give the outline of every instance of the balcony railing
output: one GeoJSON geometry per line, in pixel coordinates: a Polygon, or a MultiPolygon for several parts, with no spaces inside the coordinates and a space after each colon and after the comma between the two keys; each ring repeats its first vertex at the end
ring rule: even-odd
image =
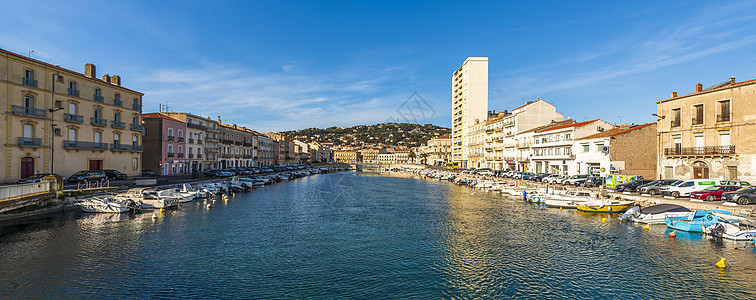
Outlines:
{"type": "Polygon", "coordinates": [[[201,159],[202,158],[202,154],[197,154],[196,157],[197,159],[201,159]]]}
{"type": "Polygon", "coordinates": [[[679,127],[681,126],[681,122],[680,119],[673,119],[672,121],[671,119],[670,126],[673,127],[679,127]]]}
{"type": "Polygon", "coordinates": [[[46,113],[47,111],[43,109],[37,109],[32,107],[28,107],[13,105],[12,108],[12,112],[13,114],[26,115],[40,117],[46,117],[46,113]]]}
{"type": "Polygon", "coordinates": [[[123,105],[123,101],[118,99],[114,99],[114,105],[117,106],[122,107],[123,105]]]}
{"type": "Polygon", "coordinates": [[[121,129],[125,129],[125,124],[126,123],[113,120],[112,122],[111,120],[111,127],[114,128],[121,129]]]}
{"type": "Polygon", "coordinates": [[[701,155],[724,156],[729,156],[735,154],[735,145],[727,145],[725,146],[715,146],[693,147],[685,147],[665,148],[664,151],[665,156],[697,156],[701,155]]]}
{"type": "Polygon", "coordinates": [[[178,142],[184,142],[184,137],[178,137],[178,142]]]}
{"type": "Polygon", "coordinates": [[[92,142],[88,142],[68,140],[64,140],[64,148],[67,149],[82,149],[103,150],[107,150],[108,148],[108,143],[92,142]]]}
{"type": "Polygon", "coordinates": [[[731,118],[729,113],[725,113],[717,115],[717,122],[730,122],[731,118]]]}
{"type": "Polygon", "coordinates": [[[69,87],[68,91],[68,95],[70,96],[74,96],[79,97],[80,95],[80,94],[79,90],[74,89],[70,89],[69,87]]]}
{"type": "Polygon", "coordinates": [[[135,103],[133,104],[132,105],[132,109],[134,110],[141,111],[142,107],[141,105],[135,103]]]}
{"type": "Polygon", "coordinates": [[[112,144],[111,145],[111,150],[118,151],[143,151],[143,147],[142,145],[138,145],[118,144],[114,143],[112,144]]]}
{"type": "Polygon", "coordinates": [[[703,124],[703,118],[694,117],[693,119],[692,117],[691,124],[694,125],[699,125],[703,124]]]}
{"type": "Polygon", "coordinates": [[[168,136],[167,139],[167,141],[174,141],[174,136],[168,136]]]}
{"type": "Polygon", "coordinates": [[[206,137],[206,140],[209,142],[213,142],[217,143],[219,140],[216,138],[210,137],[206,137]]]}
{"type": "Polygon", "coordinates": [[[201,139],[199,139],[195,142],[198,144],[202,144],[203,142],[203,140],[201,139]]]}
{"type": "Polygon", "coordinates": [[[130,126],[130,130],[138,131],[142,131],[143,127],[141,124],[136,124],[132,123],[130,126]]]}
{"type": "Polygon", "coordinates": [[[219,155],[223,158],[229,158],[233,157],[233,155],[229,153],[226,153],[219,155]]]}
{"type": "Polygon", "coordinates": [[[184,157],[184,153],[179,152],[177,156],[179,158],[183,158],[184,157]]]}
{"type": "Polygon", "coordinates": [[[91,125],[102,126],[107,126],[107,120],[93,117],[89,119],[91,120],[91,123],[90,121],[91,125]]]}
{"type": "Polygon", "coordinates": [[[167,157],[174,157],[174,153],[172,152],[168,152],[167,155],[167,157]]]}
{"type": "Polygon", "coordinates": [[[217,152],[219,151],[218,147],[205,147],[205,152],[217,152]]]}
{"type": "Polygon", "coordinates": [[[205,130],[208,128],[206,126],[193,123],[187,123],[187,127],[196,129],[205,130]]]}
{"type": "Polygon", "coordinates": [[[17,145],[20,146],[32,146],[41,147],[42,145],[42,139],[40,138],[36,138],[18,137],[17,145]]]}
{"type": "Polygon", "coordinates": [[[64,113],[64,121],[71,122],[79,123],[83,123],[83,116],[81,115],[79,115],[64,113]]]}
{"type": "Polygon", "coordinates": [[[188,141],[189,143],[193,143],[196,141],[192,138],[189,138],[188,141]]]}
{"type": "Polygon", "coordinates": [[[189,153],[187,157],[187,158],[192,159],[194,158],[194,154],[190,153],[189,153]]]}
{"type": "Polygon", "coordinates": [[[23,85],[33,87],[38,87],[38,80],[35,80],[31,78],[28,78],[24,77],[23,80],[23,85]]]}
{"type": "Polygon", "coordinates": [[[93,100],[97,102],[104,103],[104,97],[100,95],[94,95],[93,98],[93,100]]]}

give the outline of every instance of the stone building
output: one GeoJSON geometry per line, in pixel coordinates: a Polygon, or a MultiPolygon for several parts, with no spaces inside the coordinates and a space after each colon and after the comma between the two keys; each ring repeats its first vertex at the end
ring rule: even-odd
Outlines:
{"type": "Polygon", "coordinates": [[[341,149],[339,150],[335,150],[333,151],[334,159],[336,162],[343,163],[357,163],[361,161],[362,159],[359,151],[351,149],[341,149]]]}
{"type": "Polygon", "coordinates": [[[56,173],[66,177],[80,170],[97,169],[115,169],[129,175],[140,175],[142,167],[142,119],[141,104],[143,93],[122,87],[120,75],[103,75],[101,80],[97,78],[95,66],[87,63],[83,74],[8,51],[0,49],[0,104],[3,108],[4,119],[0,136],[4,157],[0,161],[0,181],[11,182],[39,173],[56,173]]]}
{"type": "Polygon", "coordinates": [[[734,77],[729,80],[704,89],[702,84],[696,84],[695,92],[680,96],[674,91],[669,99],[657,101],[658,160],[657,173],[667,179],[716,178],[745,180],[756,183],[756,133],[756,79],[740,82],[736,82],[734,77]]]}
{"type": "Polygon", "coordinates": [[[656,133],[656,123],[646,123],[648,124],[622,126],[585,137],[576,139],[572,146],[572,152],[575,156],[575,166],[577,174],[585,174],[603,176],[609,174],[618,174],[639,175],[646,179],[656,179],[656,162],[657,156],[656,133]]]}
{"type": "Polygon", "coordinates": [[[190,173],[185,152],[187,144],[185,139],[186,123],[163,113],[148,113],[143,116],[145,129],[144,144],[144,168],[161,175],[177,175],[190,173]]]}
{"type": "MultiPolygon", "coordinates": [[[[451,135],[442,135],[428,140],[427,145],[426,153],[427,157],[425,158],[426,164],[438,166],[442,166],[447,162],[451,162],[451,135]]],[[[418,151],[419,153],[423,153],[422,151],[418,151]]]]}

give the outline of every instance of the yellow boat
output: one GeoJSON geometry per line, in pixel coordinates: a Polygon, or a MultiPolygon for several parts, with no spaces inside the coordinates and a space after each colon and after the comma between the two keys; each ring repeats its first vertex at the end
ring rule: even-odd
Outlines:
{"type": "Polygon", "coordinates": [[[608,213],[620,213],[625,211],[634,205],[634,201],[607,200],[596,200],[587,202],[577,203],[576,208],[581,211],[587,212],[608,213]]]}

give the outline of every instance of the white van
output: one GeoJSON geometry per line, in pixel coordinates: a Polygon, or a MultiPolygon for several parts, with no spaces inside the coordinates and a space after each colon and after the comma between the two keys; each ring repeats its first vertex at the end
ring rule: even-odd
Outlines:
{"type": "Polygon", "coordinates": [[[675,185],[666,186],[662,186],[660,190],[662,195],[675,197],[688,197],[691,192],[698,191],[717,185],[724,185],[745,186],[749,185],[747,182],[730,180],[712,179],[693,179],[689,180],[685,180],[675,185]]]}

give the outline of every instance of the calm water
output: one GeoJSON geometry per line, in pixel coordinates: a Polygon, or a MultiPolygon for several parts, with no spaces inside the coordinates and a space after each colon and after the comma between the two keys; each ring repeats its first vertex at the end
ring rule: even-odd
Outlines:
{"type": "Polygon", "coordinates": [[[647,298],[756,298],[756,255],[752,245],[716,242],[694,235],[679,234],[676,239],[667,238],[664,226],[645,231],[639,226],[611,221],[602,224],[602,216],[533,206],[519,200],[509,199],[435,181],[365,176],[346,173],[313,176],[238,195],[226,205],[220,201],[209,211],[202,203],[191,203],[153,220],[150,213],[129,216],[71,213],[35,222],[0,227],[0,298],[424,298],[617,298],[622,299],[647,298]],[[722,273],[713,265],[723,256],[732,267],[722,273]]]}

